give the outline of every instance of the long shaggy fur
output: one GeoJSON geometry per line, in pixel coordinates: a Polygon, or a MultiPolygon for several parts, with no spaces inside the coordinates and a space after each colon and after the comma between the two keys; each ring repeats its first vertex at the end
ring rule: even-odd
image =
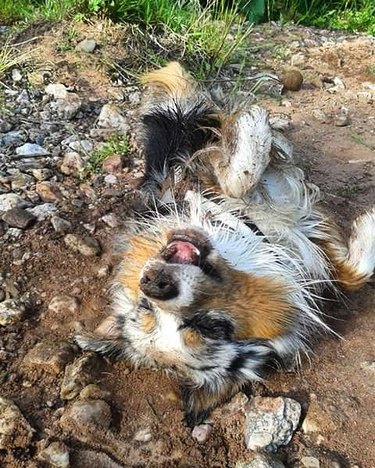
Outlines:
{"type": "Polygon", "coordinates": [[[179,64],[173,63],[166,68],[153,72],[143,79],[148,88],[141,110],[139,137],[146,161],[145,189],[154,196],[152,219],[135,221],[132,231],[124,235],[123,259],[116,282],[111,329],[107,336],[91,334],[77,336],[77,341],[82,348],[127,359],[137,366],[141,365],[173,371],[181,380],[186,422],[191,426],[204,422],[212,409],[229,398],[249,381],[261,379],[264,368],[273,359],[288,359],[309,350],[310,342],[320,333],[328,330],[320,309],[320,300],[326,288],[356,290],[371,278],[375,264],[375,209],[371,210],[355,220],[350,238],[346,241],[335,224],[319,207],[319,189],[305,180],[303,171],[294,165],[291,146],[283,137],[271,128],[266,111],[256,106],[233,109],[220,108],[179,64]]]}

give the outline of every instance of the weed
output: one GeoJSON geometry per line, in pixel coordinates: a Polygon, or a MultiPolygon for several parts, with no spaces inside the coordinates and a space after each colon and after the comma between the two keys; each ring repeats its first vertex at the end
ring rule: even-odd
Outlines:
{"type": "Polygon", "coordinates": [[[87,174],[98,173],[102,173],[102,166],[104,161],[111,156],[116,155],[122,156],[127,155],[129,151],[129,147],[128,142],[126,135],[120,136],[116,133],[109,139],[105,142],[92,153],[89,160],[87,170],[87,174]]]}
{"type": "Polygon", "coordinates": [[[34,52],[25,52],[21,53],[7,41],[6,41],[4,45],[0,49],[0,80],[4,75],[5,73],[13,67],[24,63],[29,60],[32,56],[34,52]]]}
{"type": "Polygon", "coordinates": [[[355,184],[349,184],[345,186],[338,188],[336,191],[339,196],[346,198],[353,198],[355,194],[357,194],[359,191],[359,187],[355,184]]]}
{"type": "Polygon", "coordinates": [[[61,43],[58,45],[57,50],[63,52],[69,51],[74,49],[74,42],[77,38],[78,37],[78,33],[74,25],[63,31],[63,35],[61,43]]]}

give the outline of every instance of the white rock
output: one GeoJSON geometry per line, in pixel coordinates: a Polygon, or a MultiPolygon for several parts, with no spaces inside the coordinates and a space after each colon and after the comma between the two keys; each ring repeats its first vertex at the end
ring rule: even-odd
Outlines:
{"type": "Polygon", "coordinates": [[[297,427],[301,413],[301,407],[298,402],[289,398],[277,397],[278,398],[262,397],[255,397],[250,402],[249,409],[246,414],[245,439],[246,445],[249,450],[263,449],[267,451],[276,451],[280,446],[288,444],[291,439],[293,434],[297,427]]]}
{"type": "Polygon", "coordinates": [[[70,120],[76,115],[79,110],[81,106],[81,100],[77,94],[69,92],[64,98],[58,98],[53,102],[51,104],[51,108],[56,111],[59,118],[66,120],[70,120]]]}
{"type": "Polygon", "coordinates": [[[16,149],[16,154],[22,156],[45,156],[49,154],[49,152],[39,145],[31,143],[25,143],[25,144],[17,148],[16,149]]]}
{"type": "Polygon", "coordinates": [[[72,234],[68,234],[64,237],[64,241],[67,247],[76,252],[78,252],[85,256],[95,256],[100,254],[101,250],[99,242],[95,238],[88,236],[82,239],[72,234]]]}
{"type": "Polygon", "coordinates": [[[36,217],[38,221],[43,221],[47,219],[53,215],[57,210],[56,206],[52,203],[43,203],[45,204],[38,205],[32,208],[30,208],[26,209],[36,217]]]}
{"type": "Polygon", "coordinates": [[[240,462],[235,465],[235,468],[285,468],[283,463],[277,459],[268,455],[260,454],[256,454],[251,460],[244,462],[240,462]]]}
{"type": "Polygon", "coordinates": [[[52,442],[49,446],[44,449],[38,454],[38,458],[42,461],[46,462],[51,466],[57,468],[69,468],[70,464],[70,458],[69,451],[66,445],[60,442],[52,442]]]}
{"type": "Polygon", "coordinates": [[[150,429],[151,428],[145,428],[140,430],[135,434],[133,439],[140,442],[148,442],[152,439],[152,435],[150,429]]]}
{"type": "Polygon", "coordinates": [[[26,448],[31,441],[34,430],[29,424],[13,401],[0,397],[0,449],[26,448]]]}
{"type": "Polygon", "coordinates": [[[192,431],[192,436],[196,441],[200,443],[204,443],[208,438],[212,431],[212,425],[210,424],[201,424],[196,426],[195,426],[192,431]]]}
{"type": "Polygon", "coordinates": [[[104,128],[111,128],[118,131],[119,134],[124,134],[129,129],[129,125],[127,123],[125,118],[121,114],[116,106],[111,104],[105,104],[102,108],[100,114],[98,118],[98,126],[104,128]]]}
{"type": "Polygon", "coordinates": [[[89,140],[77,140],[79,141],[74,141],[69,144],[69,146],[72,150],[80,152],[88,153],[92,151],[93,149],[93,143],[89,140]]]}
{"type": "Polygon", "coordinates": [[[63,174],[68,175],[79,175],[84,169],[84,161],[80,154],[72,151],[65,154],[61,165],[60,170],[63,174]]]}
{"type": "Polygon", "coordinates": [[[15,324],[21,321],[23,317],[25,312],[25,308],[23,304],[16,300],[10,299],[0,303],[0,326],[6,326],[15,324]]]}
{"type": "Polygon", "coordinates": [[[117,177],[112,174],[109,174],[104,177],[104,182],[108,185],[113,185],[117,183],[117,177]]]}
{"type": "Polygon", "coordinates": [[[57,216],[53,216],[51,219],[51,223],[54,229],[57,233],[66,234],[72,230],[72,224],[68,221],[64,219],[57,216]]]}
{"type": "Polygon", "coordinates": [[[115,214],[111,213],[103,216],[102,216],[101,220],[108,226],[111,228],[115,228],[119,226],[119,222],[115,214]]]}
{"type": "Polygon", "coordinates": [[[308,468],[320,468],[320,463],[318,459],[314,457],[306,456],[301,458],[301,462],[303,467],[308,468]]]}
{"type": "Polygon", "coordinates": [[[53,297],[47,309],[57,314],[61,314],[67,312],[73,314],[77,313],[79,309],[79,305],[78,300],[74,297],[66,295],[59,295],[54,297],[53,297]]]}
{"type": "Polygon", "coordinates": [[[13,68],[11,73],[12,79],[14,82],[18,82],[22,80],[22,75],[19,69],[15,68],[13,68]]]}
{"type": "Polygon", "coordinates": [[[101,429],[108,429],[111,423],[111,411],[109,406],[104,400],[85,400],[74,402],[71,406],[67,408],[61,418],[60,423],[63,427],[68,427],[72,425],[91,425],[96,426],[101,429]]]}
{"type": "Polygon", "coordinates": [[[92,53],[95,50],[96,46],[96,41],[93,39],[84,39],[84,40],[78,43],[76,47],[76,50],[81,51],[88,53],[92,53]]]}
{"type": "Polygon", "coordinates": [[[7,193],[5,194],[0,194],[0,212],[4,212],[8,211],[13,208],[17,207],[21,208],[25,206],[25,202],[21,197],[16,194],[12,193],[7,193]]]}
{"type": "Polygon", "coordinates": [[[45,90],[46,94],[51,95],[56,99],[65,99],[68,93],[67,88],[62,84],[58,83],[54,84],[52,83],[47,86],[46,86],[45,90]]]}

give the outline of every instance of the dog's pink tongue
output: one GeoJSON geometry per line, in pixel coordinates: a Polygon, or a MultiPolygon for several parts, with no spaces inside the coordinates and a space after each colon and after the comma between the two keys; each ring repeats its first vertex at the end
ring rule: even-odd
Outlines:
{"type": "Polygon", "coordinates": [[[170,261],[174,263],[195,264],[199,261],[199,255],[196,247],[192,243],[185,241],[174,241],[167,247],[174,252],[170,259],[170,261]]]}

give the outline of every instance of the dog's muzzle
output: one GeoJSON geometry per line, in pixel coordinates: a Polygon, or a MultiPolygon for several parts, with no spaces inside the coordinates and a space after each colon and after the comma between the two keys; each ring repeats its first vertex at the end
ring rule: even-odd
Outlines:
{"type": "Polygon", "coordinates": [[[174,279],[173,273],[167,265],[158,264],[150,266],[144,273],[140,281],[140,289],[146,296],[152,299],[165,300],[176,298],[179,293],[178,280],[174,279]]]}

